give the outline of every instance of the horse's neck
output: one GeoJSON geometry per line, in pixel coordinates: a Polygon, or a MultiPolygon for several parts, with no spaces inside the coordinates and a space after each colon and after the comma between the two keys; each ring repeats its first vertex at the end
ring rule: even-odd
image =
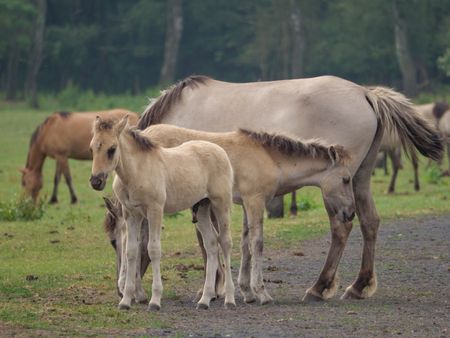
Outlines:
{"type": "Polygon", "coordinates": [[[295,188],[299,188],[303,186],[320,186],[321,179],[331,165],[327,159],[303,157],[289,156],[282,154],[272,155],[273,159],[279,166],[281,173],[280,182],[280,186],[287,186],[295,188]]]}
{"type": "Polygon", "coordinates": [[[30,145],[29,152],[28,154],[26,167],[32,171],[41,172],[42,172],[42,168],[45,160],[46,155],[45,154],[41,149],[39,140],[37,140],[32,144],[30,145]]]}

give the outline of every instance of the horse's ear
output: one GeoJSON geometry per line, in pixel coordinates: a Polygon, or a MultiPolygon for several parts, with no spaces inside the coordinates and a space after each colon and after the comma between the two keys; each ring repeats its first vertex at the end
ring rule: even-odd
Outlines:
{"type": "Polygon", "coordinates": [[[104,201],[105,201],[105,205],[108,210],[112,215],[115,218],[117,218],[117,211],[116,207],[115,207],[113,202],[108,198],[107,197],[103,197],[104,201]]]}
{"type": "Polygon", "coordinates": [[[18,171],[22,173],[23,174],[24,174],[29,170],[26,168],[18,168],[18,171]]]}
{"type": "Polygon", "coordinates": [[[116,129],[118,134],[120,134],[128,124],[128,120],[129,116],[127,113],[118,123],[116,129]]]}
{"type": "Polygon", "coordinates": [[[339,156],[338,151],[337,151],[335,146],[330,146],[328,150],[328,153],[333,165],[337,162],[339,161],[339,156]]]}

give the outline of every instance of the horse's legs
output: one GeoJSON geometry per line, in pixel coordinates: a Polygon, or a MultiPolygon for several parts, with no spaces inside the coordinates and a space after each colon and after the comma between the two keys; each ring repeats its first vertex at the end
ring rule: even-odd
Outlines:
{"type": "Polygon", "coordinates": [[[211,224],[209,202],[207,203],[203,203],[198,207],[197,216],[198,222],[196,223],[196,227],[200,233],[202,238],[206,255],[206,263],[205,278],[202,295],[197,304],[197,308],[202,309],[208,309],[210,301],[215,297],[215,277],[218,265],[218,246],[216,233],[211,224]]]}
{"type": "Polygon", "coordinates": [[[160,269],[161,251],[161,240],[160,240],[163,216],[163,206],[155,206],[147,211],[147,217],[149,225],[149,232],[148,251],[151,262],[153,275],[152,290],[152,294],[148,309],[151,310],[160,310],[161,306],[161,299],[163,288],[160,269]]]}
{"type": "Polygon", "coordinates": [[[396,180],[398,173],[399,169],[402,167],[401,162],[401,154],[398,147],[394,150],[390,150],[389,149],[388,154],[391,159],[393,171],[390,184],[388,189],[388,193],[394,193],[395,189],[396,180]]]}
{"type": "Polygon", "coordinates": [[[245,302],[248,303],[254,302],[256,299],[254,294],[250,286],[250,277],[251,261],[251,257],[249,243],[249,232],[247,216],[245,208],[243,206],[243,224],[241,240],[241,261],[238,279],[238,283],[245,302]]]}
{"type": "Polygon", "coordinates": [[[418,173],[418,161],[417,157],[413,155],[411,159],[412,164],[414,173],[414,187],[415,191],[419,191],[420,189],[420,185],[418,173]]]}
{"type": "Polygon", "coordinates": [[[73,204],[77,202],[77,198],[75,194],[74,189],[72,185],[72,181],[71,177],[70,170],[67,157],[62,157],[60,158],[61,168],[65,178],[66,183],[68,186],[71,198],[71,203],[73,204]]]}
{"type": "MultiPolygon", "coordinates": [[[[235,300],[234,293],[235,289],[234,284],[232,279],[231,268],[231,259],[232,241],[230,229],[230,214],[231,200],[229,205],[225,203],[216,204],[212,200],[212,210],[218,225],[219,230],[218,235],[218,239],[223,253],[224,259],[225,271],[225,281],[224,285],[225,289],[225,307],[235,307],[235,300]]],[[[214,229],[212,233],[215,233],[214,229]]]]}
{"type": "Polygon", "coordinates": [[[126,226],[121,229],[121,251],[120,253],[121,257],[120,261],[119,274],[117,284],[118,290],[121,297],[123,296],[124,288],[125,288],[126,274],[127,269],[126,268],[126,258],[127,236],[127,231],[126,226]]]}
{"type": "Polygon", "coordinates": [[[119,304],[119,309],[129,309],[136,290],[136,272],[138,253],[139,245],[138,241],[140,236],[140,229],[142,222],[142,216],[136,213],[130,213],[127,209],[124,214],[127,226],[126,257],[126,276],[125,285],[123,293],[123,297],[119,304]]]}
{"type": "Polygon", "coordinates": [[[333,217],[329,216],[331,229],[331,244],[325,264],[320,274],[318,279],[313,286],[306,291],[303,301],[315,301],[328,299],[334,296],[338,288],[339,280],[336,274],[339,263],[341,258],[349,235],[352,228],[352,222],[341,223],[336,216],[333,217]]]}
{"type": "Polygon", "coordinates": [[[250,239],[249,244],[251,256],[251,272],[250,285],[253,292],[259,300],[261,305],[269,303],[273,300],[265,288],[262,272],[263,246],[263,222],[264,200],[257,198],[250,199],[248,198],[244,200],[244,205],[247,213],[250,239]]]}
{"type": "Polygon", "coordinates": [[[137,259],[136,260],[136,280],[135,301],[138,303],[145,304],[148,300],[144,289],[142,285],[142,278],[143,274],[142,271],[143,265],[145,258],[142,256],[145,255],[148,262],[148,253],[146,249],[148,241],[148,236],[145,240],[143,232],[144,224],[142,224],[138,239],[138,246],[139,246],[137,259]]]}
{"type": "MultiPolygon", "coordinates": [[[[352,285],[348,287],[342,297],[342,299],[356,298],[357,299],[367,298],[371,296],[375,293],[377,286],[377,281],[374,269],[375,244],[380,221],[370,189],[370,171],[372,170],[374,161],[372,161],[373,154],[369,153],[353,179],[353,187],[355,196],[356,210],[359,220],[364,242],[361,267],[357,278],[352,285]]],[[[377,147],[372,146],[374,150],[377,147]]]]}
{"type": "Polygon", "coordinates": [[[291,194],[291,203],[290,212],[291,216],[297,216],[298,211],[297,204],[296,193],[297,193],[295,189],[291,194]]]}
{"type": "Polygon", "coordinates": [[[60,179],[62,171],[62,167],[58,159],[56,161],[55,175],[54,178],[54,184],[51,198],[49,202],[51,204],[57,203],[58,201],[57,196],[57,192],[60,179]]]}

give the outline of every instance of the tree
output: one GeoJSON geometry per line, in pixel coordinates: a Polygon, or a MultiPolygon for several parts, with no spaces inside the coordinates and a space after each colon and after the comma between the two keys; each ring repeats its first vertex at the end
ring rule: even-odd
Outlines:
{"type": "Polygon", "coordinates": [[[167,21],[167,26],[165,43],[164,58],[163,64],[161,70],[159,82],[160,85],[165,85],[174,82],[175,78],[178,55],[178,51],[183,30],[183,19],[182,0],[168,0],[167,21]]]}
{"type": "Polygon", "coordinates": [[[34,36],[32,45],[30,49],[28,61],[28,68],[25,85],[25,94],[33,108],[37,108],[39,107],[37,95],[37,79],[42,62],[43,57],[45,24],[46,18],[47,4],[46,0],[36,0],[37,13],[34,31],[34,36]]]}

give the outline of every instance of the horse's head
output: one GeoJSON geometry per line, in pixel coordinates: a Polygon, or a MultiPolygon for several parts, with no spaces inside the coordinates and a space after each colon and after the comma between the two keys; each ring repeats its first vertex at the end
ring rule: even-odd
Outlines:
{"type": "Polygon", "coordinates": [[[352,182],[352,178],[350,170],[346,165],[344,159],[340,158],[340,150],[339,146],[331,146],[329,149],[329,155],[332,163],[324,175],[321,182],[321,189],[326,209],[331,217],[337,217],[342,222],[348,222],[352,221],[355,215],[355,203],[352,182]]]}
{"type": "Polygon", "coordinates": [[[21,184],[24,189],[25,193],[29,196],[31,196],[34,201],[36,201],[38,197],[39,192],[43,185],[42,176],[42,174],[32,170],[28,168],[24,168],[19,170],[22,174],[21,184]]]}
{"type": "Polygon", "coordinates": [[[118,122],[110,119],[103,119],[97,115],[93,128],[93,137],[90,144],[90,148],[93,157],[92,172],[90,179],[91,186],[96,190],[103,190],[109,173],[116,169],[120,156],[118,144],[120,135],[127,124],[128,120],[128,115],[127,115],[118,122]]]}

